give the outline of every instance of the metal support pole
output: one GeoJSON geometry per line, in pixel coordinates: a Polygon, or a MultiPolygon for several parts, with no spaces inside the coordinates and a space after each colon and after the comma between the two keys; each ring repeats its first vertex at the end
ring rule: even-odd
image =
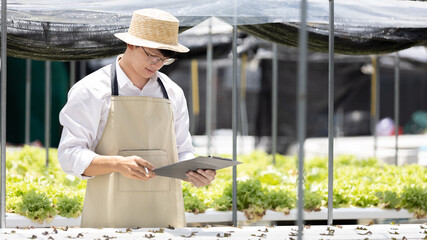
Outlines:
{"type": "Polygon", "coordinates": [[[79,62],[80,68],[80,79],[81,79],[86,76],[87,70],[86,62],[87,61],[83,60],[79,62]]]}
{"type": "Polygon", "coordinates": [[[217,89],[218,81],[217,76],[218,68],[214,62],[212,64],[212,90],[211,88],[212,94],[212,99],[211,101],[212,105],[211,112],[212,114],[210,115],[215,117],[211,118],[212,124],[211,122],[212,129],[216,129],[217,123],[216,125],[217,117],[216,119],[217,113],[217,89]]]}
{"type": "Polygon", "coordinates": [[[191,134],[194,134],[195,128],[195,120],[194,113],[193,108],[194,110],[193,99],[193,60],[195,59],[192,59],[190,63],[190,70],[191,78],[189,78],[189,83],[188,81],[189,89],[189,95],[188,102],[189,110],[188,108],[189,114],[189,130],[191,134]]]}
{"type": "Polygon", "coordinates": [[[50,119],[51,113],[51,62],[46,60],[45,65],[45,138],[46,158],[46,168],[49,164],[49,157],[50,137],[50,127],[51,123],[50,119]]]}
{"type": "Polygon", "coordinates": [[[212,67],[213,55],[212,32],[212,17],[209,21],[209,31],[207,48],[207,52],[206,81],[206,125],[207,147],[207,153],[208,155],[212,155],[212,128],[211,130],[212,123],[212,119],[211,121],[212,115],[212,67]]]}
{"type": "Polygon", "coordinates": [[[71,61],[70,64],[70,87],[71,87],[75,84],[76,80],[76,63],[75,61],[71,61]]]}
{"type": "MultiPolygon", "coordinates": [[[[233,161],[237,161],[237,139],[238,121],[237,116],[238,118],[238,89],[237,66],[237,0],[234,0],[234,7],[233,30],[232,53],[233,59],[232,66],[233,68],[232,73],[233,77],[232,98],[232,124],[233,140],[232,138],[233,146],[233,161]]],[[[233,166],[232,173],[232,222],[233,226],[237,226],[237,166],[233,166]]]]}
{"type": "Polygon", "coordinates": [[[272,66],[272,151],[273,161],[272,159],[274,166],[276,163],[277,141],[277,114],[278,102],[277,104],[278,98],[278,55],[277,51],[278,51],[276,43],[273,43],[273,56],[272,61],[273,59],[272,66]]]}
{"type": "Polygon", "coordinates": [[[190,118],[190,123],[192,123],[190,127],[191,128],[191,132],[194,134],[197,128],[198,122],[198,117],[200,112],[199,101],[199,88],[198,67],[198,60],[196,59],[192,59],[191,62],[191,100],[192,112],[191,117],[192,115],[192,121],[190,118]]]}
{"type": "Polygon", "coordinates": [[[395,127],[395,165],[398,165],[398,144],[399,124],[399,119],[400,103],[399,105],[400,99],[400,65],[399,56],[397,52],[396,51],[395,58],[395,80],[394,93],[395,97],[394,106],[394,115],[395,123],[394,121],[395,127]]]}
{"type": "MultiPolygon", "coordinates": [[[[233,40],[232,44],[233,54],[233,71],[232,106],[232,120],[233,142],[233,161],[237,161],[237,132],[238,124],[237,126],[238,104],[238,90],[237,67],[237,27],[235,24],[233,27],[233,40]]],[[[233,174],[232,172],[233,177],[232,190],[233,188],[232,195],[232,220],[233,226],[237,226],[237,167],[233,165],[233,174]]]]}
{"type": "MultiPolygon", "coordinates": [[[[243,53],[241,56],[241,64],[240,85],[240,101],[241,131],[241,136],[249,135],[248,134],[248,120],[246,106],[246,102],[247,82],[247,67],[248,57],[247,53],[243,53]]],[[[241,141],[241,146],[243,146],[243,140],[244,138],[242,136],[241,141]]]]}
{"type": "Polygon", "coordinates": [[[377,157],[378,147],[378,132],[376,127],[379,121],[380,115],[380,69],[380,60],[381,59],[377,58],[376,71],[376,80],[375,85],[376,83],[375,91],[376,89],[375,100],[375,109],[376,109],[374,117],[374,129],[375,133],[374,138],[374,156],[377,157]]]}
{"type": "Polygon", "coordinates": [[[306,135],[306,113],[307,89],[307,43],[308,37],[306,24],[307,6],[307,0],[301,0],[301,19],[299,33],[299,55],[298,70],[297,109],[297,133],[299,145],[298,162],[298,209],[297,213],[298,231],[298,239],[301,240],[303,237],[303,225],[304,221],[303,217],[304,197],[304,185],[303,181],[304,171],[304,143],[306,135]]]}
{"type": "Polygon", "coordinates": [[[29,58],[26,61],[26,95],[25,114],[25,144],[28,145],[30,144],[30,129],[31,109],[31,68],[32,62],[29,58]]]}
{"type": "Polygon", "coordinates": [[[380,79],[379,66],[379,60],[376,56],[372,56],[372,64],[373,70],[371,82],[371,130],[374,136],[374,143],[373,149],[374,153],[373,154],[376,159],[377,156],[377,133],[376,126],[378,122],[379,110],[379,83],[380,79]]]}
{"type": "Polygon", "coordinates": [[[328,144],[328,225],[333,225],[333,180],[334,172],[333,174],[334,154],[334,92],[334,0],[329,0],[329,68],[328,72],[329,76],[329,99],[328,108],[328,137],[329,135],[328,144]]]}
{"type": "Polygon", "coordinates": [[[0,218],[0,228],[3,229],[6,227],[6,214],[5,216],[6,208],[6,101],[7,79],[7,0],[2,0],[1,9],[1,66],[1,195],[0,218]]]}

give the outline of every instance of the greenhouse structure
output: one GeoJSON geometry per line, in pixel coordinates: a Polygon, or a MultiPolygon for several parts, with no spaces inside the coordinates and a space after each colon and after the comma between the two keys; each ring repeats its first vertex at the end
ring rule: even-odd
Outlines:
{"type": "MultiPolygon", "coordinates": [[[[340,0],[276,0],[192,1],[162,0],[147,2],[124,0],[59,1],[1,0],[1,197],[0,214],[1,238],[14,239],[31,238],[49,239],[84,238],[102,239],[123,238],[185,239],[190,238],[215,239],[427,239],[427,135],[427,106],[421,102],[408,125],[414,136],[401,135],[402,114],[409,106],[402,106],[401,71],[415,68],[424,72],[427,57],[419,53],[427,49],[427,3],[423,1],[369,0],[350,1],[340,0]],[[55,147],[60,127],[54,113],[63,106],[68,88],[78,80],[77,68],[84,73],[87,63],[105,65],[105,61],[123,52],[125,44],[115,37],[114,33],[127,31],[133,10],[143,8],[158,8],[169,12],[180,20],[180,37],[192,50],[187,58],[182,56],[181,68],[190,69],[190,73],[185,75],[172,67],[164,70],[175,78],[187,78],[185,95],[189,95],[190,123],[193,132],[202,131],[204,136],[194,136],[193,144],[203,146],[203,155],[219,154],[243,164],[219,170],[216,180],[210,185],[198,189],[183,181],[187,227],[80,229],[82,205],[87,182],[63,173],[58,163],[55,147]],[[354,65],[357,70],[370,77],[369,136],[337,140],[337,103],[353,90],[356,81],[337,84],[336,77],[351,78],[347,56],[364,61],[363,65],[354,65]],[[256,118],[268,116],[270,153],[253,149],[249,153],[239,154],[244,142],[254,140],[245,136],[251,131],[248,118],[252,103],[248,91],[251,87],[267,93],[269,103],[260,106],[256,118]],[[385,56],[391,61],[393,92],[387,94],[395,101],[386,103],[393,113],[393,121],[381,121],[380,114],[381,65],[385,56]],[[328,98],[308,104],[310,96],[308,81],[310,73],[310,62],[318,60],[320,55],[323,60],[324,76],[328,84],[317,83],[315,91],[328,98]],[[284,55],[295,63],[291,69],[295,88],[284,92],[279,86],[288,76],[278,76],[285,66],[279,62],[284,55]],[[36,113],[32,102],[35,86],[45,94],[35,93],[45,109],[36,126],[33,117],[36,113]],[[25,127],[19,122],[5,120],[10,111],[16,112],[21,100],[25,110],[25,127]],[[290,142],[294,144],[292,154],[282,155],[279,149],[280,141],[285,134],[292,135],[290,142]],[[230,122],[230,133],[220,137],[214,135],[220,114],[222,121],[230,122]],[[200,104],[199,87],[200,64],[206,73],[204,87],[204,105],[200,104]],[[15,147],[6,143],[22,141],[8,136],[25,132],[25,146],[15,147]],[[292,94],[293,111],[281,109],[281,102],[292,94]],[[321,128],[315,114],[310,116],[309,109],[324,109],[321,128]],[[34,131],[40,131],[40,147],[29,146],[34,131]],[[195,129],[202,107],[204,115],[203,131],[195,129]],[[414,60],[404,54],[415,48],[422,60],[414,60]],[[260,73],[252,67],[261,59],[268,61],[260,73]],[[307,139],[315,135],[311,129],[321,129],[324,139],[307,139]],[[222,76],[229,95],[222,94],[218,82],[222,76]],[[31,84],[32,76],[44,79],[40,87],[31,84]],[[231,151],[218,153],[213,146],[218,143],[231,151]],[[265,82],[248,80],[269,76],[268,90],[265,82]],[[280,121],[291,117],[295,126],[289,126],[280,121]],[[231,111],[230,115],[217,110],[228,107],[231,111]],[[262,46],[268,46],[268,55],[263,55],[262,46]],[[17,88],[25,89],[25,94],[16,93],[17,88]],[[384,125],[390,131],[383,137],[384,125]],[[320,85],[328,92],[320,92],[320,85]],[[20,77],[26,83],[17,83],[20,77]]],[[[423,76],[417,89],[424,100],[427,79],[423,76]]],[[[260,128],[253,124],[252,129],[260,128]]]]}

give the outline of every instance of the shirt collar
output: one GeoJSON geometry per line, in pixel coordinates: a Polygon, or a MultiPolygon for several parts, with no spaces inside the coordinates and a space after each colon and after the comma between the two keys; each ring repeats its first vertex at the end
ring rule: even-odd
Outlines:
{"type": "MultiPolygon", "coordinates": [[[[123,56],[121,55],[116,58],[116,72],[118,84],[119,89],[120,89],[126,86],[133,86],[133,84],[129,78],[127,76],[122,69],[119,64],[119,59],[123,56]]],[[[158,73],[157,70],[149,80],[149,82],[152,82],[157,80],[158,76],[158,73]]]]}

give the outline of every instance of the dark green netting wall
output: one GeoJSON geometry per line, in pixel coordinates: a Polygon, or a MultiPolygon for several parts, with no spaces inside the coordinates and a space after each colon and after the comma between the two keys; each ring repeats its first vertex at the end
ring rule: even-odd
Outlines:
{"type": "MultiPolygon", "coordinates": [[[[10,57],[7,58],[7,69],[8,76],[7,85],[7,142],[11,144],[21,144],[25,142],[25,107],[26,69],[26,60],[10,57]]],[[[43,145],[45,138],[44,128],[45,120],[45,63],[40,61],[32,61],[32,68],[31,73],[32,77],[31,90],[31,110],[30,127],[31,131],[30,138],[31,143],[39,139],[43,145]]],[[[62,62],[51,62],[51,68],[52,84],[51,88],[52,92],[51,111],[51,145],[56,148],[59,141],[61,132],[58,116],[60,111],[66,100],[69,82],[69,76],[67,64],[62,62]]]]}

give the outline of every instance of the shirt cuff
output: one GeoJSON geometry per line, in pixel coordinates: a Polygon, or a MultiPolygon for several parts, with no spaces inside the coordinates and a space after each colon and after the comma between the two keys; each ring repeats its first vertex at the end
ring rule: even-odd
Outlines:
{"type": "Polygon", "coordinates": [[[82,151],[81,163],[79,167],[78,172],[79,176],[84,180],[94,178],[94,176],[87,176],[83,175],[83,174],[86,169],[90,165],[94,158],[98,156],[96,153],[88,149],[86,149],[82,151]]]}

